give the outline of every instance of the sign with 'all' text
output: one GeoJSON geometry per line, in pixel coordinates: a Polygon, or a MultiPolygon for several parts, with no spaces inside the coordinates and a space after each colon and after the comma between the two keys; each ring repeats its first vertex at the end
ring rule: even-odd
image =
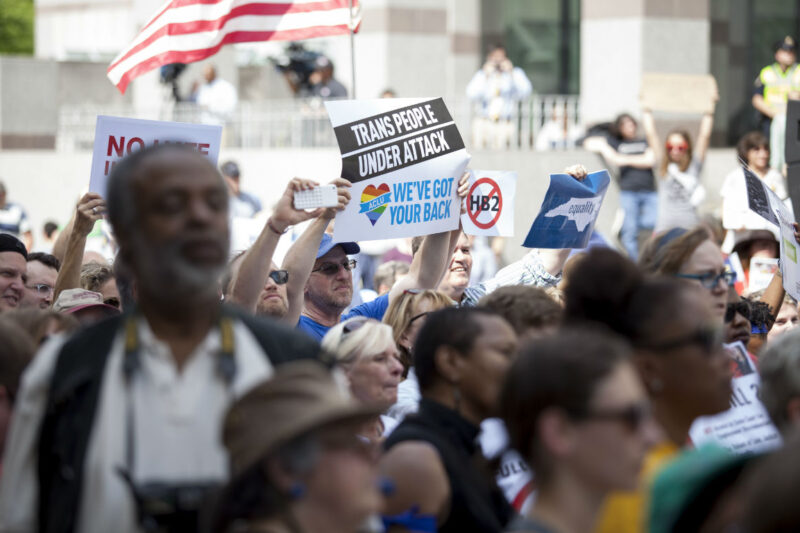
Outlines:
{"type": "Polygon", "coordinates": [[[134,119],[99,115],[97,119],[89,190],[105,197],[108,176],[117,162],[127,155],[145,147],[162,143],[184,144],[188,145],[207,157],[213,165],[217,165],[222,130],[221,126],[134,119]]]}
{"type": "Polygon", "coordinates": [[[336,216],[333,239],[337,242],[409,237],[452,230],[458,227],[460,203],[457,193],[458,181],[470,158],[459,132],[442,99],[393,99],[325,102],[342,156],[342,177],[354,183],[351,193],[354,199],[336,216]]]}

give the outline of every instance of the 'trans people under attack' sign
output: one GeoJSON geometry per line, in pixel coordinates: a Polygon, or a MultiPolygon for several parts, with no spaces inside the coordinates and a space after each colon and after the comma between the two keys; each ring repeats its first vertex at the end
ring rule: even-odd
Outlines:
{"type": "Polygon", "coordinates": [[[222,130],[221,126],[205,125],[115,117],[99,115],[97,119],[89,190],[105,197],[108,176],[117,162],[127,155],[148,146],[164,143],[184,144],[189,145],[208,158],[213,165],[217,165],[222,130]]]}
{"type": "Polygon", "coordinates": [[[509,237],[514,235],[514,205],[517,176],[516,172],[471,170],[469,180],[470,188],[466,200],[466,213],[461,216],[461,222],[465,233],[469,235],[480,235],[509,237]]]}
{"type": "Polygon", "coordinates": [[[401,99],[325,102],[342,155],[342,176],[353,183],[353,199],[345,210],[337,214],[334,232],[335,242],[407,237],[452,230],[459,226],[460,205],[457,193],[457,182],[469,159],[459,132],[442,98],[431,100],[401,99]]]}
{"type": "Polygon", "coordinates": [[[585,248],[588,244],[601,206],[610,181],[609,173],[605,170],[589,173],[584,180],[580,181],[567,174],[550,174],[551,182],[540,210],[522,246],[530,248],[585,248]]]}

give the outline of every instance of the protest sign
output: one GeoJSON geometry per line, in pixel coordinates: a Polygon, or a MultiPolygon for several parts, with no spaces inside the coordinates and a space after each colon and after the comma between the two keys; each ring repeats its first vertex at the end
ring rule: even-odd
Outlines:
{"type": "Polygon", "coordinates": [[[466,213],[461,216],[461,221],[464,232],[469,235],[479,235],[511,237],[514,233],[514,204],[517,176],[516,172],[471,170],[469,180],[470,188],[466,201],[466,213]]]}
{"type": "Polygon", "coordinates": [[[798,262],[797,242],[794,237],[794,230],[793,226],[794,216],[792,212],[770,188],[749,169],[744,168],[744,173],[748,198],[748,202],[750,209],[774,224],[778,225],[780,232],[780,252],[781,268],[784,289],[795,299],[800,299],[800,266],[798,262]]]}
{"type": "Polygon", "coordinates": [[[748,288],[748,292],[751,293],[762,289],[766,289],[778,269],[778,259],[773,258],[753,257],[750,261],[748,288]]]}
{"type": "Polygon", "coordinates": [[[217,165],[222,130],[222,126],[204,125],[114,117],[101,115],[97,117],[89,190],[105,197],[107,179],[112,169],[124,156],[148,146],[164,143],[186,144],[195,148],[209,159],[213,165],[217,165]]]}
{"type": "Polygon", "coordinates": [[[713,112],[717,90],[716,79],[710,75],[663,73],[643,73],[641,87],[642,107],[648,109],[671,112],[686,113],[706,113],[713,112]]]}
{"type": "Polygon", "coordinates": [[[452,230],[458,227],[460,204],[457,193],[458,181],[469,159],[463,141],[453,120],[442,99],[393,99],[325,102],[342,156],[342,176],[354,184],[351,193],[353,197],[347,208],[336,216],[333,239],[337,242],[407,237],[452,230]]]}
{"type": "Polygon", "coordinates": [[[758,453],[771,450],[780,446],[781,438],[759,398],[760,379],[742,343],[738,342],[724,346],[732,359],[736,372],[732,384],[733,393],[730,400],[731,406],[729,410],[714,416],[697,418],[690,428],[690,438],[696,447],[711,442],[721,445],[736,453],[758,453]]]}
{"type": "Polygon", "coordinates": [[[609,173],[605,170],[589,173],[584,180],[579,181],[567,174],[550,174],[551,182],[546,194],[541,208],[522,246],[530,248],[585,248],[588,244],[601,206],[610,181],[609,173]]]}

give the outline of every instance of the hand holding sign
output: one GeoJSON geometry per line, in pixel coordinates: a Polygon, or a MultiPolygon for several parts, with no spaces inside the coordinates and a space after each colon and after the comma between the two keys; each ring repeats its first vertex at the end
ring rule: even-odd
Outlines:
{"type": "Polygon", "coordinates": [[[587,174],[584,168],[569,167],[570,174],[550,174],[551,183],[546,194],[539,214],[533,224],[522,246],[532,248],[585,248],[590,238],[601,206],[610,181],[609,173],[605,170],[587,174]]]}
{"type": "Polygon", "coordinates": [[[96,221],[102,219],[106,209],[105,202],[99,194],[90,192],[84,195],[79,201],[77,205],[73,223],[73,231],[83,237],[87,237],[91,232],[96,221]]]}

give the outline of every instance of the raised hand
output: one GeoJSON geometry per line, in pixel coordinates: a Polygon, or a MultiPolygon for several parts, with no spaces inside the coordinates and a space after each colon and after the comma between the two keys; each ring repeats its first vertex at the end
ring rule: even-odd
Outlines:
{"type": "Polygon", "coordinates": [[[288,184],[283,194],[279,200],[268,222],[275,231],[280,232],[284,232],[288,227],[316,217],[322,213],[322,209],[317,209],[310,211],[294,208],[294,192],[312,189],[320,184],[312,180],[297,178],[293,178],[288,184]]]}
{"type": "Polygon", "coordinates": [[[324,209],[319,218],[328,219],[333,219],[336,215],[336,213],[344,210],[348,204],[351,198],[351,195],[348,189],[351,187],[351,183],[347,180],[343,178],[337,178],[330,182],[337,186],[337,194],[339,202],[337,207],[324,209]]]}
{"type": "Polygon", "coordinates": [[[73,231],[84,237],[88,236],[91,232],[96,221],[102,219],[106,209],[106,205],[104,200],[99,194],[90,192],[84,195],[77,204],[73,226],[73,231]]]}

